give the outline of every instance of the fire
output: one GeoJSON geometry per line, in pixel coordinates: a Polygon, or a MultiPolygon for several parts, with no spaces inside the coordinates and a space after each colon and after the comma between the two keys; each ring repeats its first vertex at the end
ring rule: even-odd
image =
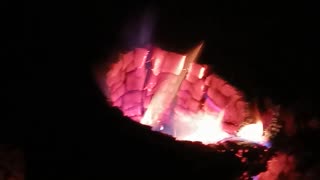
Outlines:
{"type": "MultiPolygon", "coordinates": [[[[192,114],[187,113],[187,114],[177,111],[175,117],[173,118],[175,121],[173,124],[176,133],[173,133],[173,135],[177,140],[198,141],[204,144],[212,144],[222,140],[228,138],[234,137],[234,135],[229,134],[223,130],[222,126],[222,122],[225,112],[224,110],[223,110],[216,114],[210,114],[206,112],[200,112],[192,114]],[[178,128],[178,134],[176,131],[178,128]]],[[[245,140],[250,141],[261,144],[266,144],[267,140],[263,135],[263,125],[261,120],[259,120],[255,123],[246,125],[241,128],[235,136],[245,140]]],[[[141,123],[148,122],[155,122],[148,125],[155,127],[162,123],[160,121],[150,120],[151,117],[147,113],[141,121],[141,123]]],[[[157,112],[156,108],[152,108],[153,106],[149,108],[150,112],[157,112]]],[[[165,130],[163,126],[160,126],[160,132],[165,130]]]]}
{"type": "Polygon", "coordinates": [[[264,136],[263,135],[263,124],[261,120],[258,120],[257,122],[253,124],[249,124],[243,127],[238,131],[237,136],[238,136],[244,139],[255,142],[260,143],[264,143],[265,139],[266,140],[264,136]]]}
{"type": "MultiPolygon", "coordinates": [[[[217,76],[209,75],[205,75],[206,67],[196,63],[198,57],[203,47],[203,42],[196,47],[184,55],[165,51],[158,48],[152,50],[139,48],[122,55],[119,60],[110,70],[107,74],[106,83],[109,94],[107,94],[113,106],[118,107],[123,111],[125,115],[145,125],[151,126],[153,130],[159,131],[173,136],[178,140],[199,141],[205,144],[209,144],[216,143],[227,138],[235,137],[254,142],[260,143],[264,143],[268,140],[263,135],[263,123],[259,120],[255,123],[244,126],[235,134],[230,134],[225,131],[223,127],[223,121],[225,114],[229,117],[243,119],[242,112],[245,107],[242,102],[242,95],[237,92],[230,86],[225,86],[226,82],[217,76]],[[227,109],[227,106],[232,108],[227,109]]],[[[259,116],[255,119],[260,119],[259,116]]]]}
{"type": "MultiPolygon", "coordinates": [[[[192,133],[186,136],[182,137],[177,137],[178,140],[201,141],[204,144],[209,144],[218,142],[218,141],[223,139],[229,137],[230,135],[222,130],[222,121],[224,113],[224,111],[219,112],[216,116],[205,113],[199,113],[194,116],[193,117],[195,122],[194,123],[194,129],[192,133]]],[[[189,117],[184,117],[187,118],[189,117]]]]}
{"type": "MultiPolygon", "coordinates": [[[[207,146],[200,146],[204,148],[204,152],[211,150],[227,155],[227,159],[234,158],[239,160],[241,168],[244,172],[241,178],[246,179],[262,170],[275,149],[268,149],[272,145],[270,140],[277,123],[273,117],[264,114],[261,116],[258,106],[250,106],[242,92],[210,69],[209,65],[197,63],[198,58],[203,47],[203,42],[185,54],[168,51],[154,45],[143,48],[136,48],[130,51],[119,54],[117,61],[111,65],[106,73],[97,72],[97,81],[111,106],[119,108],[125,116],[130,118],[138,123],[151,127],[150,129],[171,136],[178,141],[191,141],[200,143],[179,142],[178,144],[194,145],[198,148],[201,143],[207,146]],[[254,120],[252,124],[247,124],[239,128],[238,124],[246,123],[249,115],[254,120]]],[[[202,166],[206,171],[208,165],[202,166]]],[[[104,66],[100,71],[105,71],[104,66]]]]}

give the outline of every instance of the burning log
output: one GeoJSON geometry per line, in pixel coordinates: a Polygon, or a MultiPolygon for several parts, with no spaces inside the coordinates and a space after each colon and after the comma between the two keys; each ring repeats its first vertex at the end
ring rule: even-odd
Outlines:
{"type": "Polygon", "coordinates": [[[273,154],[269,147],[265,146],[273,135],[278,132],[277,113],[273,113],[271,119],[263,117],[259,114],[259,110],[254,109],[250,112],[248,102],[246,102],[243,94],[234,87],[215,74],[208,75],[207,66],[195,63],[202,46],[202,44],[184,55],[166,51],[157,47],[149,48],[137,48],[121,55],[116,63],[109,67],[106,76],[102,78],[104,83],[102,88],[106,89],[105,94],[111,106],[119,108],[124,115],[141,124],[149,126],[155,131],[170,135],[182,143],[195,145],[191,141],[201,142],[201,147],[212,153],[226,154],[240,163],[239,168],[244,179],[258,174],[266,169],[266,163],[273,154]],[[267,124],[267,128],[263,128],[263,124],[267,124]],[[262,122],[266,119],[270,120],[262,122]]]}

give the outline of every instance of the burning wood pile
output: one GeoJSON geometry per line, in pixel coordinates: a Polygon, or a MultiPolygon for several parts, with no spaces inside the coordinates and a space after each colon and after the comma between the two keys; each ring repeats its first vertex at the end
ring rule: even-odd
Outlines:
{"type": "Polygon", "coordinates": [[[273,157],[277,158],[271,144],[272,140],[281,128],[279,118],[279,108],[273,107],[263,113],[255,106],[247,102],[244,95],[230,84],[214,73],[210,74],[208,66],[195,63],[203,45],[201,44],[184,55],[167,51],[157,47],[139,48],[119,55],[105,72],[101,86],[110,105],[121,110],[124,115],[141,124],[149,127],[154,131],[172,136],[178,144],[185,143],[195,147],[200,143],[203,149],[208,149],[209,152],[221,154],[229,154],[240,163],[238,168],[242,172],[238,174],[241,179],[248,179],[256,177],[263,179],[263,173],[267,168],[267,163],[273,157]]]}

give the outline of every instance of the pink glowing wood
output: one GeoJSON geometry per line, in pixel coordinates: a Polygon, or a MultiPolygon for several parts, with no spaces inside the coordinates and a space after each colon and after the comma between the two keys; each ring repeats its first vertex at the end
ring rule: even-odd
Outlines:
{"type": "Polygon", "coordinates": [[[203,81],[200,80],[196,82],[191,85],[192,87],[192,89],[190,91],[193,98],[199,101],[203,98],[204,90],[204,85],[205,85],[203,81]]]}
{"type": "Polygon", "coordinates": [[[150,103],[152,96],[153,95],[148,95],[150,96],[145,96],[143,104],[143,106],[146,110],[148,107],[148,106],[150,103]]]}
{"type": "Polygon", "coordinates": [[[119,107],[123,111],[125,115],[137,121],[141,119],[145,110],[147,109],[154,94],[158,92],[160,88],[164,86],[168,83],[168,79],[176,78],[183,70],[188,72],[180,87],[176,95],[174,108],[170,103],[158,105],[163,107],[163,112],[159,114],[158,120],[163,121],[168,121],[172,116],[172,111],[188,113],[202,111],[206,112],[217,113],[224,109],[226,113],[223,122],[232,122],[224,124],[225,131],[234,131],[245,117],[245,110],[247,106],[242,96],[235,87],[229,84],[221,78],[214,74],[206,76],[207,66],[194,63],[187,69],[184,69],[184,64],[187,56],[167,51],[155,47],[151,49],[139,48],[121,55],[116,63],[112,65],[106,75],[106,83],[108,91],[108,96],[113,106],[119,107]],[[151,62],[150,68],[146,65],[147,61],[151,62]]]}
{"type": "Polygon", "coordinates": [[[159,90],[162,86],[166,86],[169,79],[174,78],[172,77],[176,77],[176,75],[168,73],[162,73],[157,76],[151,77],[150,80],[152,77],[153,81],[154,82],[150,82],[147,84],[154,83],[155,83],[153,87],[150,92],[147,93],[149,94],[153,94],[159,90]]]}
{"type": "Polygon", "coordinates": [[[130,54],[128,52],[128,55],[125,60],[127,65],[126,70],[126,72],[129,72],[139,68],[143,68],[145,63],[145,61],[149,51],[145,49],[138,48],[134,50],[134,52],[130,54]]]}
{"type": "Polygon", "coordinates": [[[158,81],[158,77],[156,76],[152,73],[150,73],[149,79],[145,88],[144,89],[146,92],[146,96],[149,96],[154,94],[154,91],[158,81]]]}
{"type": "Polygon", "coordinates": [[[118,81],[122,82],[124,80],[125,76],[126,75],[122,72],[121,71],[121,67],[122,63],[118,63],[112,66],[110,71],[107,73],[107,77],[106,79],[108,86],[112,86],[114,84],[120,82],[118,81]]]}
{"type": "Polygon", "coordinates": [[[123,103],[122,107],[125,111],[126,110],[133,107],[134,106],[138,106],[142,105],[139,103],[141,103],[142,95],[141,91],[134,91],[126,93],[123,97],[123,103]]]}
{"type": "Polygon", "coordinates": [[[144,89],[144,84],[145,78],[144,73],[145,75],[145,69],[139,68],[141,69],[136,69],[135,71],[128,73],[127,74],[127,78],[125,82],[126,87],[127,91],[139,90],[140,91],[144,89]]]}
{"type": "Polygon", "coordinates": [[[206,69],[207,68],[202,65],[197,64],[195,63],[191,63],[191,65],[188,71],[188,74],[187,79],[190,76],[196,77],[197,79],[201,79],[204,75],[206,69]]]}
{"type": "Polygon", "coordinates": [[[210,75],[206,78],[206,85],[210,86],[212,88],[220,88],[225,84],[227,83],[222,79],[216,75],[214,74],[212,74],[210,75]]]}
{"type": "Polygon", "coordinates": [[[189,91],[192,87],[191,88],[191,83],[188,81],[184,80],[181,85],[180,87],[180,91],[189,91]]]}
{"type": "Polygon", "coordinates": [[[120,97],[126,93],[125,87],[124,86],[120,86],[119,88],[114,90],[112,94],[110,94],[111,101],[114,102],[120,98],[120,97]]]}
{"type": "Polygon", "coordinates": [[[147,56],[149,52],[149,50],[141,48],[137,48],[136,50],[135,48],[134,59],[133,57],[134,65],[137,68],[144,68],[145,63],[147,56]]]}
{"type": "Polygon", "coordinates": [[[198,112],[200,109],[200,102],[195,100],[191,98],[190,98],[188,102],[187,101],[188,107],[188,109],[192,111],[193,112],[198,112]]]}
{"type": "Polygon", "coordinates": [[[160,71],[161,73],[161,68],[164,61],[165,55],[166,57],[167,52],[159,48],[154,48],[152,53],[153,53],[151,57],[152,67],[152,71],[155,76],[159,75],[160,71]]]}
{"type": "Polygon", "coordinates": [[[131,52],[128,52],[122,55],[122,56],[121,60],[123,65],[122,69],[127,72],[129,71],[127,71],[127,67],[128,67],[130,63],[132,63],[134,51],[129,51],[131,52]]]}
{"type": "Polygon", "coordinates": [[[118,91],[119,88],[123,88],[121,87],[124,86],[124,81],[116,81],[116,82],[112,84],[109,88],[110,93],[116,93],[114,92],[118,91]]]}
{"type": "Polygon", "coordinates": [[[221,87],[220,92],[226,96],[230,97],[235,95],[239,93],[238,92],[235,88],[228,84],[225,84],[221,87]]]}
{"type": "Polygon", "coordinates": [[[141,116],[141,110],[140,106],[133,106],[129,108],[124,112],[125,117],[126,116],[131,117],[137,116],[141,116]]]}
{"type": "Polygon", "coordinates": [[[213,87],[210,87],[208,90],[208,95],[218,107],[222,108],[226,106],[229,101],[229,98],[223,95],[220,90],[213,87]]]}
{"type": "Polygon", "coordinates": [[[191,100],[189,93],[186,91],[180,91],[177,95],[176,105],[181,107],[185,109],[189,109],[190,103],[189,101],[191,100]]]}
{"type": "Polygon", "coordinates": [[[116,107],[117,107],[121,108],[122,104],[122,99],[118,98],[118,99],[114,101],[112,105],[116,107]]]}
{"type": "Polygon", "coordinates": [[[185,56],[179,54],[173,53],[169,52],[171,53],[167,53],[167,55],[166,55],[163,63],[161,69],[162,72],[176,74],[174,75],[179,75],[181,72],[182,71],[185,60],[185,56]]]}

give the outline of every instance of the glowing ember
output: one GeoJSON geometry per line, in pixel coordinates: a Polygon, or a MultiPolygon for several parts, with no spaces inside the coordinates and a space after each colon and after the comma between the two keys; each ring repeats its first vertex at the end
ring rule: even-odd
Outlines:
{"type": "Polygon", "coordinates": [[[239,125],[246,117],[247,104],[243,99],[242,95],[233,87],[215,74],[207,75],[207,66],[195,63],[203,45],[201,44],[185,55],[169,52],[155,47],[151,49],[138,48],[127,53],[121,55],[117,63],[113,64],[107,74],[106,80],[107,90],[107,96],[111,104],[121,109],[125,115],[138,122],[145,125],[151,126],[153,130],[162,132],[173,136],[178,140],[199,141],[205,144],[211,144],[230,137],[235,137],[262,144],[269,140],[263,136],[263,124],[260,119],[255,123],[244,126],[239,131],[239,125]]]}

